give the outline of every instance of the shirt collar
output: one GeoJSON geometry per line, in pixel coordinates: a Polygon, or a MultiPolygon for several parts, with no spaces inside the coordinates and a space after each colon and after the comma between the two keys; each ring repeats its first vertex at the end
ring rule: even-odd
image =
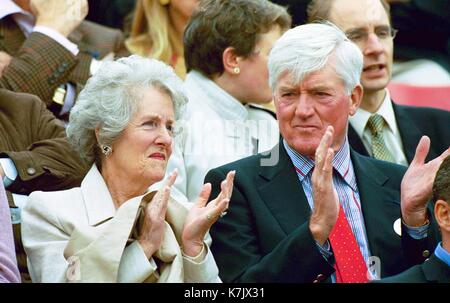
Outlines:
{"type": "MultiPolygon", "coordinates": [[[[197,71],[190,71],[187,75],[185,82],[185,85],[190,89],[187,89],[188,93],[192,87],[197,88],[196,99],[198,99],[198,94],[203,94],[207,96],[200,101],[206,103],[217,112],[226,120],[240,120],[245,121],[248,116],[248,109],[239,101],[224,90],[214,82],[197,71]]],[[[195,100],[190,100],[190,102],[199,102],[195,100]]]]}
{"type": "MultiPolygon", "coordinates": [[[[388,126],[394,135],[397,135],[398,131],[396,123],[395,115],[389,91],[385,89],[386,94],[382,104],[379,108],[376,113],[382,116],[386,122],[388,126]]],[[[349,121],[359,136],[359,137],[363,137],[363,134],[367,123],[372,113],[369,112],[361,108],[359,108],[354,116],[350,117],[349,121]]]]}
{"type": "MultiPolygon", "coordinates": [[[[344,142],[344,143],[335,155],[332,162],[334,170],[338,172],[339,174],[352,189],[356,192],[356,180],[351,162],[350,154],[350,150],[347,137],[344,142]]],[[[283,143],[284,147],[290,158],[295,168],[301,182],[303,182],[304,178],[309,174],[315,165],[314,160],[299,153],[289,146],[283,138],[283,143]]]]}
{"type": "Polygon", "coordinates": [[[435,250],[435,254],[437,258],[438,258],[449,266],[450,266],[450,252],[446,251],[442,246],[442,242],[440,243],[439,243],[435,250]]]}
{"type": "Polygon", "coordinates": [[[2,0],[0,6],[0,19],[2,19],[9,15],[16,14],[31,15],[29,12],[25,11],[21,8],[14,2],[11,0],[2,0]]]}

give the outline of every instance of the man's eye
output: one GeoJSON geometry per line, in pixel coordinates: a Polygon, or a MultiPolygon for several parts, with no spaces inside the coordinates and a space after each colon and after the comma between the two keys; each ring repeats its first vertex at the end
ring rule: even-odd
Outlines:
{"type": "Polygon", "coordinates": [[[383,38],[388,38],[390,35],[389,31],[387,30],[381,30],[377,31],[376,35],[380,38],[385,39],[383,38]]]}
{"type": "Polygon", "coordinates": [[[322,92],[318,91],[320,92],[315,92],[315,95],[321,97],[325,97],[330,96],[330,94],[325,92],[322,92]]]}
{"type": "Polygon", "coordinates": [[[351,33],[347,35],[348,38],[353,41],[361,41],[364,37],[364,35],[360,33],[351,33]]]}
{"type": "Polygon", "coordinates": [[[293,92],[284,92],[286,93],[282,93],[281,96],[284,97],[291,97],[295,95],[293,92]]]}

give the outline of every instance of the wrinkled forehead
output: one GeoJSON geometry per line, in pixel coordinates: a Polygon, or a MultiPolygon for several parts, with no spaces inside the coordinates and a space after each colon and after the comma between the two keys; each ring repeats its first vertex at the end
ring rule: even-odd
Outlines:
{"type": "Polygon", "coordinates": [[[359,28],[364,29],[369,29],[381,25],[390,25],[389,17],[385,9],[379,0],[360,0],[356,1],[352,0],[335,0],[331,6],[330,10],[329,19],[345,32],[351,29],[359,28]]]}
{"type": "Polygon", "coordinates": [[[340,78],[332,64],[327,64],[321,69],[301,74],[296,74],[289,71],[284,71],[278,79],[276,87],[274,92],[279,92],[284,90],[299,89],[312,89],[319,88],[332,87],[336,88],[344,87],[344,81],[340,78]]]}

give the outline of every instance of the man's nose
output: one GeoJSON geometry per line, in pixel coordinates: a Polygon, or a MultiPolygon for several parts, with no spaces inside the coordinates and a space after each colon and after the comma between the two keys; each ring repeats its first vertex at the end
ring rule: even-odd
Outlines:
{"type": "Polygon", "coordinates": [[[310,97],[306,94],[301,94],[298,98],[295,114],[300,117],[307,117],[311,115],[314,112],[313,107],[313,103],[310,97]]]}
{"type": "Polygon", "coordinates": [[[364,55],[377,54],[383,52],[383,45],[381,41],[375,33],[369,33],[365,42],[364,49],[363,51],[364,55]]]}

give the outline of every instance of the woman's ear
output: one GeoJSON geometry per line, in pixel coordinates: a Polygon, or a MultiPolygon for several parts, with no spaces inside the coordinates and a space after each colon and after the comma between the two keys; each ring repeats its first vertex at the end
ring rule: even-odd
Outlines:
{"type": "Polygon", "coordinates": [[[227,72],[228,74],[237,75],[240,73],[240,67],[239,65],[240,57],[237,56],[233,47],[227,47],[224,51],[222,57],[224,69],[224,72],[227,72]]]}
{"type": "Polygon", "coordinates": [[[101,127],[99,123],[95,128],[95,135],[97,143],[100,144],[99,137],[100,127],[101,127]]]}

